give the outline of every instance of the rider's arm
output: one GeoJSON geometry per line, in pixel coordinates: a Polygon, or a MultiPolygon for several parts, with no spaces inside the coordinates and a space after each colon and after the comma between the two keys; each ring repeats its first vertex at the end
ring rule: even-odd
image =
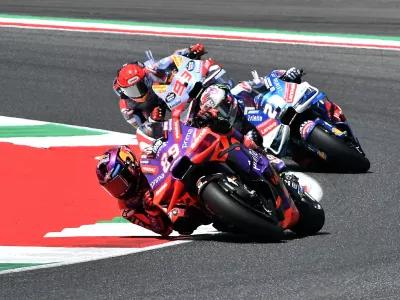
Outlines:
{"type": "Polygon", "coordinates": [[[189,58],[196,59],[200,59],[202,55],[206,54],[205,53],[205,49],[204,45],[200,44],[196,44],[187,48],[181,49],[176,50],[174,53],[176,55],[180,55],[185,56],[189,58]]]}
{"type": "Polygon", "coordinates": [[[171,234],[173,230],[171,223],[166,215],[161,212],[151,212],[147,211],[142,207],[134,209],[128,207],[126,201],[122,200],[118,200],[119,207],[122,217],[124,218],[133,224],[143,227],[150,230],[163,236],[167,236],[171,234]]]}
{"type": "Polygon", "coordinates": [[[275,70],[271,72],[271,74],[273,77],[277,77],[282,80],[299,84],[302,82],[301,78],[303,74],[303,70],[295,67],[293,67],[287,70],[275,70]]]}
{"type": "Polygon", "coordinates": [[[130,108],[127,102],[127,99],[121,98],[119,102],[120,110],[122,115],[127,122],[135,128],[139,128],[142,124],[144,122],[145,118],[143,114],[140,110],[136,109],[130,108]]]}
{"type": "Polygon", "coordinates": [[[173,55],[178,55],[188,57],[194,59],[200,59],[205,52],[204,46],[200,44],[196,44],[187,48],[175,50],[174,54],[167,57],[163,58],[155,63],[146,65],[146,69],[147,73],[151,76],[153,80],[162,82],[166,82],[168,79],[172,70],[176,67],[173,60],[173,55]]]}

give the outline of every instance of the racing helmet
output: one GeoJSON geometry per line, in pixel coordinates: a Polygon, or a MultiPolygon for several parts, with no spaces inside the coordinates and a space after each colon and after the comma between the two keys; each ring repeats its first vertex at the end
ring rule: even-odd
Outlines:
{"type": "Polygon", "coordinates": [[[229,86],[224,84],[215,84],[210,86],[204,90],[200,97],[200,109],[204,111],[206,110],[211,112],[217,116],[228,120],[236,118],[238,110],[237,100],[231,95],[229,86]]]}
{"type": "Polygon", "coordinates": [[[98,159],[96,170],[97,177],[101,186],[113,197],[121,199],[130,199],[138,196],[141,180],[142,173],[141,171],[139,162],[132,151],[128,146],[120,146],[115,148],[110,149],[101,155],[98,159]]]}
{"type": "Polygon", "coordinates": [[[146,76],[145,67],[142,63],[136,61],[130,63],[124,64],[118,72],[117,77],[114,84],[114,88],[118,89],[125,95],[131,99],[136,102],[145,102],[149,95],[149,88],[147,84],[147,80],[146,76]]]}

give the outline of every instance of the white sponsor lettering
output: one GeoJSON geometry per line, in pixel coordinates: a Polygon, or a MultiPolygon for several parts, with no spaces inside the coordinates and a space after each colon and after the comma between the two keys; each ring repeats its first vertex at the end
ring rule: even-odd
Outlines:
{"type": "Polygon", "coordinates": [[[279,92],[283,91],[283,89],[278,79],[278,78],[275,77],[273,80],[275,87],[279,92]]]}
{"type": "Polygon", "coordinates": [[[262,117],[258,115],[252,115],[248,116],[248,121],[262,121],[262,117]]]}
{"type": "Polygon", "coordinates": [[[185,137],[182,147],[182,149],[184,148],[188,148],[188,143],[194,130],[193,129],[189,129],[185,137]]]}
{"type": "Polygon", "coordinates": [[[192,150],[196,148],[203,137],[207,132],[207,130],[205,127],[204,130],[203,128],[195,138],[191,145],[191,148],[192,150]]]}
{"type": "Polygon", "coordinates": [[[135,76],[129,79],[128,80],[127,82],[130,84],[131,84],[137,81],[139,77],[137,76],[135,76]]]}
{"type": "Polygon", "coordinates": [[[151,188],[154,188],[155,185],[163,179],[164,179],[165,174],[163,173],[161,174],[154,180],[150,183],[151,188]]]}
{"type": "Polygon", "coordinates": [[[179,121],[174,121],[173,126],[175,138],[176,140],[180,140],[181,136],[180,126],[179,121]]]}
{"type": "Polygon", "coordinates": [[[169,184],[165,183],[156,191],[155,196],[157,196],[163,192],[168,186],[168,185],[169,184]]]}
{"type": "MultiPolygon", "coordinates": [[[[253,169],[260,171],[259,167],[258,169],[258,164],[257,164],[259,160],[259,154],[253,150],[249,149],[249,151],[253,159],[253,169]]],[[[250,162],[249,160],[249,164],[250,166],[250,162]]]]}

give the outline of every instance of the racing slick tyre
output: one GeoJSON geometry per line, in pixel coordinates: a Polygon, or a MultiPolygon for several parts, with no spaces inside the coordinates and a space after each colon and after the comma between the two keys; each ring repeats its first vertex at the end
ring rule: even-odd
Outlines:
{"type": "Polygon", "coordinates": [[[276,241],[282,239],[284,235],[283,230],[279,222],[274,215],[268,216],[254,209],[239,198],[238,195],[228,192],[222,188],[219,182],[211,181],[202,190],[201,197],[208,210],[218,217],[222,222],[231,224],[243,233],[265,239],[276,241]]]}
{"type": "Polygon", "coordinates": [[[320,231],[323,227],[325,223],[325,214],[323,209],[319,202],[314,199],[305,192],[302,199],[295,202],[296,206],[299,211],[299,219],[297,223],[293,227],[289,228],[292,231],[301,236],[313,235],[320,231]]]}
{"type": "Polygon", "coordinates": [[[326,154],[327,156],[327,163],[333,168],[338,171],[342,172],[359,173],[363,173],[368,171],[370,167],[370,161],[364,155],[360,153],[355,149],[349,146],[345,141],[338,138],[330,134],[321,127],[317,125],[311,132],[307,139],[310,144],[326,154]]]}

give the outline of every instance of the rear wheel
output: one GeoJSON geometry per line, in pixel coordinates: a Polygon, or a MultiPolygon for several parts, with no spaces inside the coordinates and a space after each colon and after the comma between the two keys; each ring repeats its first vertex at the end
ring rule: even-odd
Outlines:
{"type": "Polygon", "coordinates": [[[344,141],[330,134],[322,128],[320,126],[316,126],[311,132],[307,139],[310,144],[326,154],[327,156],[327,162],[330,166],[336,170],[343,172],[367,172],[370,167],[370,162],[364,155],[360,153],[349,145],[344,141]]]}
{"type": "MultiPolygon", "coordinates": [[[[257,211],[247,204],[239,197],[239,193],[229,192],[221,187],[222,183],[220,182],[212,181],[205,186],[201,194],[202,199],[208,209],[222,221],[222,222],[232,224],[233,227],[242,232],[250,235],[257,236],[273,240],[281,240],[283,237],[283,230],[279,222],[276,218],[274,214],[268,216],[261,212],[257,211]]],[[[240,191],[241,187],[237,187],[236,192],[240,191]]]]}

